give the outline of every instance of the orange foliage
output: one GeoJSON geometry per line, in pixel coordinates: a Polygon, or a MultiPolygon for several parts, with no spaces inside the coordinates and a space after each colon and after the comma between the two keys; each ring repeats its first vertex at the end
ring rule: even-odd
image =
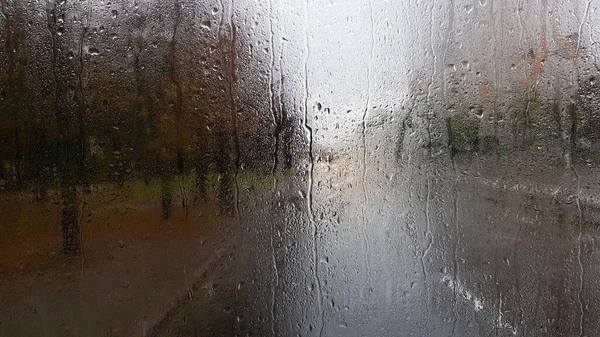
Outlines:
{"type": "Polygon", "coordinates": [[[481,83],[480,86],[481,101],[482,103],[486,103],[490,102],[489,95],[490,92],[489,87],[487,83],[481,83]]]}

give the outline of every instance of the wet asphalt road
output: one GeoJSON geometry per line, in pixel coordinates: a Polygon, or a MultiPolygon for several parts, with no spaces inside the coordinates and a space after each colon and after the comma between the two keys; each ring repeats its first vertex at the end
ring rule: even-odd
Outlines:
{"type": "Polygon", "coordinates": [[[408,165],[378,171],[368,166],[366,175],[359,162],[347,158],[315,164],[312,193],[308,193],[309,177],[298,177],[281,182],[270,191],[240,191],[234,262],[223,269],[225,281],[214,297],[190,301],[163,323],[158,336],[442,336],[595,336],[600,330],[600,323],[595,318],[600,313],[597,240],[600,236],[596,173],[594,167],[580,167],[576,175],[559,164],[538,168],[517,163],[505,164],[476,159],[434,162],[419,169],[408,165]]]}

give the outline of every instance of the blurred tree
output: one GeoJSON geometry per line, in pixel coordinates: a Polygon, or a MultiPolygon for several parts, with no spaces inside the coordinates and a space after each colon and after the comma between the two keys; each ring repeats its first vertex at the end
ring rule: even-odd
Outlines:
{"type": "MultiPolygon", "coordinates": [[[[141,3],[126,7],[130,15],[114,15],[104,18],[90,2],[68,2],[57,0],[34,2],[0,0],[0,119],[0,191],[34,192],[40,199],[46,194],[59,196],[62,216],[60,221],[64,253],[77,254],[81,249],[81,219],[87,191],[95,184],[124,186],[130,179],[142,179],[148,183],[157,180],[162,191],[160,206],[164,217],[170,217],[172,212],[174,180],[178,178],[183,207],[188,205],[185,178],[195,176],[198,195],[205,199],[209,191],[209,175],[219,175],[217,192],[222,211],[228,213],[232,210],[234,171],[242,166],[240,158],[240,141],[272,138],[267,129],[260,128],[253,113],[243,113],[246,105],[237,88],[237,48],[241,45],[233,22],[221,24],[216,34],[195,24],[193,13],[182,10],[183,1],[141,3]],[[41,5],[46,15],[38,16],[41,5]]],[[[281,167],[290,167],[293,125],[284,104],[279,102],[276,156],[282,154],[281,167]]],[[[272,153],[245,154],[244,165],[254,168],[265,166],[251,162],[262,154],[262,163],[268,162],[272,153]]]]}
{"type": "MultiPolygon", "coordinates": [[[[53,107],[56,123],[55,129],[58,134],[55,153],[56,157],[56,170],[58,177],[58,183],[63,205],[61,224],[63,236],[63,251],[67,254],[78,254],[81,248],[79,218],[79,205],[78,194],[85,182],[85,151],[83,133],[83,116],[84,106],[83,91],[81,81],[81,67],[79,71],[79,77],[68,54],[61,51],[67,48],[67,42],[63,38],[66,27],[64,25],[66,6],[66,2],[58,1],[48,2],[47,15],[48,30],[52,36],[52,63],[54,87],[54,100],[53,107]]],[[[79,66],[83,67],[82,45],[79,50],[79,66]]],[[[85,34],[85,26],[80,34],[85,34]]]]}

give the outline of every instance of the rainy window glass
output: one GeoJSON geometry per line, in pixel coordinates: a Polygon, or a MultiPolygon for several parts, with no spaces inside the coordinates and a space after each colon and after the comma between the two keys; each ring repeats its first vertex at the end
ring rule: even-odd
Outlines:
{"type": "Polygon", "coordinates": [[[406,1],[370,0],[0,0],[0,336],[580,336],[600,335],[599,241],[600,237],[600,123],[599,2],[583,0],[456,0],[406,1]]]}

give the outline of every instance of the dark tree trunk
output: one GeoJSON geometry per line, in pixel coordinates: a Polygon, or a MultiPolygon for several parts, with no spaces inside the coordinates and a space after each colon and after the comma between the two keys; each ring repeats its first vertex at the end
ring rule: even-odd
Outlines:
{"type": "Polygon", "coordinates": [[[219,179],[218,196],[220,212],[228,214],[233,210],[232,185],[230,174],[231,173],[230,156],[228,142],[225,132],[219,132],[217,139],[217,145],[218,149],[216,159],[217,167],[219,175],[219,179]]]}
{"type": "Polygon", "coordinates": [[[70,255],[75,255],[79,253],[81,247],[80,240],[80,230],[79,223],[77,193],[76,188],[69,183],[64,183],[62,190],[63,205],[61,222],[63,237],[63,253],[70,255]]]}
{"type": "Polygon", "coordinates": [[[207,124],[205,120],[202,116],[202,113],[198,118],[199,125],[196,130],[196,135],[197,139],[196,148],[197,153],[194,162],[195,166],[196,182],[195,189],[196,187],[196,198],[199,198],[205,201],[208,199],[208,176],[210,169],[210,150],[212,145],[208,136],[204,130],[207,124]]]}
{"type": "Polygon", "coordinates": [[[196,189],[199,196],[202,200],[207,200],[208,196],[207,191],[207,175],[208,171],[207,166],[204,161],[204,158],[200,157],[196,164],[196,189]]]}
{"type": "Polygon", "coordinates": [[[293,164],[293,150],[292,145],[294,132],[295,132],[294,124],[295,120],[289,117],[284,103],[282,103],[281,116],[281,123],[283,127],[283,142],[282,146],[283,158],[283,165],[282,169],[286,170],[291,168],[293,164]]]}
{"type": "Polygon", "coordinates": [[[169,176],[168,174],[163,173],[161,179],[161,204],[162,216],[164,220],[170,219],[172,215],[172,193],[169,176]]]}
{"type": "Polygon", "coordinates": [[[83,70],[83,37],[87,28],[84,27],[79,46],[79,68],[77,69],[63,49],[65,44],[61,33],[63,29],[66,3],[58,1],[54,1],[47,4],[47,27],[52,36],[52,69],[54,84],[54,110],[58,134],[56,146],[54,150],[57,172],[60,180],[59,185],[63,205],[62,209],[61,226],[63,238],[63,253],[71,255],[78,254],[81,250],[81,244],[79,215],[78,188],[85,185],[85,154],[83,124],[84,101],[81,74],[83,70]],[[69,98],[73,86],[77,88],[76,96],[77,108],[73,105],[69,98]]]}

